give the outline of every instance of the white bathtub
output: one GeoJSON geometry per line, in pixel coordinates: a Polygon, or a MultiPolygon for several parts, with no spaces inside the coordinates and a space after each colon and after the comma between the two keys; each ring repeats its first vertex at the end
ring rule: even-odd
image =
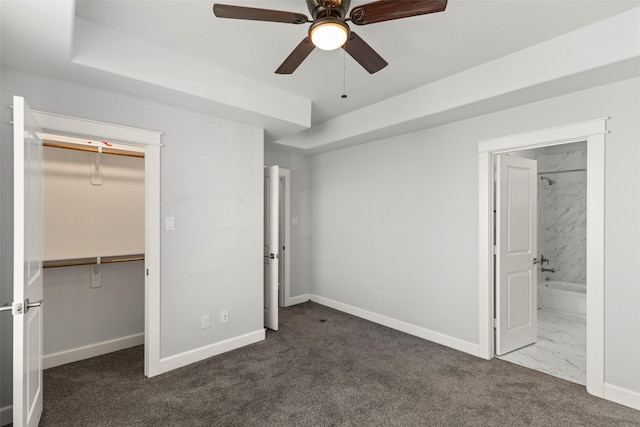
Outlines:
{"type": "Polygon", "coordinates": [[[586,314],[586,284],[580,284],[556,281],[545,281],[538,284],[538,307],[540,308],[558,311],[585,316],[586,314]]]}

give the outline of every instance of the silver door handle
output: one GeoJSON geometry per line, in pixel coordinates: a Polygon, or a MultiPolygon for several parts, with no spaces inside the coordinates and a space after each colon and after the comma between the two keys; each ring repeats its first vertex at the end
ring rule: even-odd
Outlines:
{"type": "Polygon", "coordinates": [[[0,306],[0,312],[7,311],[9,311],[13,309],[12,305],[13,304],[10,303],[0,306]]]}
{"type": "Polygon", "coordinates": [[[30,302],[29,299],[26,299],[25,302],[25,314],[31,308],[39,307],[42,305],[43,301],[42,299],[38,301],[34,302],[30,302]]]}

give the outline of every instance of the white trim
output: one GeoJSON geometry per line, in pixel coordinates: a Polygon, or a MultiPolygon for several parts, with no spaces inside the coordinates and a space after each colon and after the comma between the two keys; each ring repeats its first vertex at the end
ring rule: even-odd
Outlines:
{"type": "Polygon", "coordinates": [[[5,426],[12,423],[13,419],[13,408],[12,404],[7,406],[3,407],[0,408],[0,426],[5,426]]]}
{"type": "Polygon", "coordinates": [[[627,389],[606,383],[605,383],[603,388],[604,394],[604,398],[611,401],[630,407],[634,409],[640,410],[640,393],[627,389]]]}
{"type": "Polygon", "coordinates": [[[158,370],[155,374],[162,374],[181,367],[230,351],[252,344],[259,342],[265,339],[266,333],[264,328],[256,331],[222,341],[196,349],[191,350],[161,359],[158,365],[158,370]]]}
{"type": "Polygon", "coordinates": [[[478,144],[478,153],[489,152],[496,154],[510,151],[541,147],[585,140],[589,137],[596,135],[607,133],[606,126],[606,121],[609,117],[597,119],[539,130],[479,141],[478,144]]]}
{"type": "Polygon", "coordinates": [[[430,341],[470,354],[478,356],[479,352],[479,345],[446,335],[421,327],[366,310],[316,295],[311,294],[311,301],[364,319],[417,337],[430,341]]]}
{"type": "Polygon", "coordinates": [[[291,275],[290,274],[291,268],[290,264],[291,260],[291,241],[290,236],[291,232],[290,205],[290,170],[285,168],[279,168],[279,176],[283,181],[284,190],[280,197],[284,208],[280,215],[281,220],[279,225],[284,237],[283,241],[279,244],[285,246],[283,264],[283,276],[281,279],[282,283],[281,283],[283,294],[283,306],[287,308],[290,297],[290,289],[291,285],[290,280],[291,275]]]}
{"type": "Polygon", "coordinates": [[[492,281],[494,266],[493,262],[486,262],[488,256],[492,256],[493,252],[491,247],[487,248],[487,242],[491,242],[493,234],[493,218],[492,213],[486,202],[493,200],[493,190],[494,192],[491,153],[481,152],[479,156],[479,195],[480,207],[478,215],[479,219],[479,276],[479,324],[480,328],[479,339],[479,356],[489,360],[494,357],[493,330],[493,311],[487,311],[493,306],[494,294],[494,287],[489,285],[492,281]]]}
{"type": "Polygon", "coordinates": [[[493,201],[493,158],[495,154],[506,152],[561,144],[578,141],[587,141],[588,164],[587,185],[587,210],[588,214],[587,229],[587,276],[589,283],[589,292],[587,296],[587,390],[594,395],[603,397],[604,377],[604,226],[605,137],[607,117],[599,119],[488,140],[478,142],[479,203],[479,338],[479,355],[486,358],[494,358],[494,338],[492,322],[494,310],[493,287],[493,254],[491,237],[494,231],[491,216],[493,201]]]}
{"type": "Polygon", "coordinates": [[[310,300],[311,298],[311,294],[305,294],[301,295],[292,297],[289,297],[286,302],[286,307],[299,304],[304,303],[310,300]]]}
{"type": "Polygon", "coordinates": [[[94,137],[99,136],[103,138],[120,141],[129,144],[149,146],[161,146],[161,140],[162,132],[148,130],[85,119],[33,110],[34,113],[39,123],[45,131],[52,133],[61,133],[65,135],[75,136],[94,137]]]}
{"type": "Polygon", "coordinates": [[[605,251],[604,247],[605,191],[605,135],[597,134],[588,138],[587,151],[587,219],[586,242],[587,278],[589,290],[587,294],[587,324],[586,341],[587,353],[586,358],[587,380],[586,386],[589,393],[602,397],[604,393],[604,383],[605,379],[604,366],[604,358],[605,334],[604,330],[605,318],[604,306],[605,296],[605,284],[604,267],[605,251]]]}
{"type": "Polygon", "coordinates": [[[160,299],[161,293],[161,271],[160,267],[161,253],[161,244],[160,240],[161,232],[161,148],[157,146],[147,146],[145,150],[145,305],[145,351],[144,374],[149,377],[156,375],[159,369],[160,355],[160,337],[161,327],[160,323],[161,315],[160,311],[161,303],[160,299]]]}
{"type": "Polygon", "coordinates": [[[66,364],[106,354],[116,351],[144,344],[144,334],[140,333],[98,343],[50,354],[43,356],[43,369],[47,369],[66,364]]]}
{"type": "Polygon", "coordinates": [[[38,111],[34,112],[44,132],[78,137],[103,138],[127,144],[145,146],[145,331],[144,335],[145,353],[144,372],[146,376],[151,377],[160,373],[160,231],[160,197],[161,169],[160,154],[162,132],[152,131],[85,119],[38,111]]]}

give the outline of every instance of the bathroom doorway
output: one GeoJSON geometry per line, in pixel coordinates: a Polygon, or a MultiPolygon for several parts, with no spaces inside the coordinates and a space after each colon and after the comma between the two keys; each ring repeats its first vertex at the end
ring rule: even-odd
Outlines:
{"type": "Polygon", "coordinates": [[[537,280],[535,293],[537,302],[533,313],[536,317],[537,329],[535,342],[497,357],[504,360],[580,384],[586,385],[586,301],[587,291],[586,268],[587,180],[587,144],[583,141],[573,143],[513,152],[506,155],[531,159],[537,162],[537,226],[536,235],[537,247],[536,258],[537,280]]]}
{"type": "Polygon", "coordinates": [[[604,398],[605,385],[604,380],[604,246],[605,146],[608,118],[602,118],[524,133],[505,136],[478,142],[479,212],[479,303],[479,342],[478,355],[490,359],[495,357],[495,300],[494,277],[496,273],[494,263],[494,237],[495,227],[493,213],[495,164],[496,156],[506,153],[585,141],[587,148],[587,179],[586,274],[589,290],[586,296],[586,388],[589,393],[604,398]]]}

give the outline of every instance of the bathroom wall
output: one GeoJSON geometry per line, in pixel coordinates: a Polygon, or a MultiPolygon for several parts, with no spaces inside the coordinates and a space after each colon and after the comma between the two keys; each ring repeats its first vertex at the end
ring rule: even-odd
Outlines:
{"type": "Polygon", "coordinates": [[[539,223],[538,232],[538,251],[551,261],[543,267],[556,269],[555,273],[545,272],[540,276],[542,280],[554,280],[586,284],[586,225],[587,175],[586,171],[556,173],[552,172],[579,169],[586,169],[587,159],[586,143],[575,143],[542,149],[537,153],[538,171],[546,173],[539,175],[538,188],[539,223]],[[540,179],[541,175],[557,182],[550,186],[548,181],[540,179]]]}

